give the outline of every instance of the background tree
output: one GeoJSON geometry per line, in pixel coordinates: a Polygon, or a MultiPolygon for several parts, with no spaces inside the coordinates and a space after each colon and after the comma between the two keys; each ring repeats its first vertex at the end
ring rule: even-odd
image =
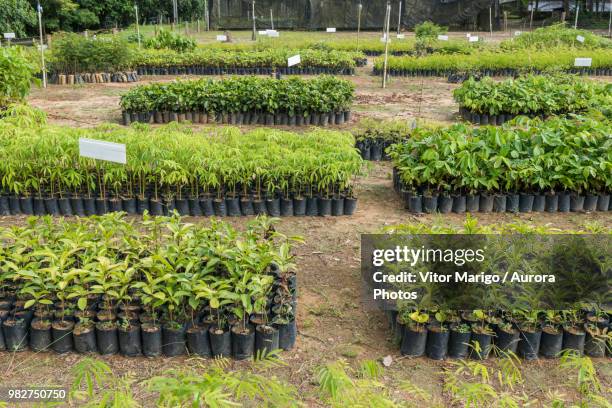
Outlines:
{"type": "Polygon", "coordinates": [[[13,32],[19,37],[24,37],[36,24],[36,14],[34,9],[28,2],[27,0],[0,0],[0,33],[13,32]]]}

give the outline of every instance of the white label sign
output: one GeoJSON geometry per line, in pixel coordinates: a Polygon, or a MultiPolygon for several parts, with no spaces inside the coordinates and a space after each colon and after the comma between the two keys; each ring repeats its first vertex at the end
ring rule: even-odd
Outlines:
{"type": "Polygon", "coordinates": [[[466,36],[467,38],[471,37],[471,33],[467,33],[466,36]]]}
{"type": "Polygon", "coordinates": [[[405,34],[398,34],[396,35],[397,39],[403,39],[405,38],[405,34]]]}
{"type": "Polygon", "coordinates": [[[515,31],[514,34],[514,36],[519,36],[523,33],[520,31],[515,31]]]}
{"type": "Polygon", "coordinates": [[[266,35],[268,34],[267,30],[260,30],[258,31],[259,35],[266,35]]]}
{"type": "Polygon", "coordinates": [[[90,139],[82,138],[79,141],[79,151],[80,156],[101,160],[125,164],[127,163],[126,154],[126,145],[115,143],[90,139]]]}
{"type": "Polygon", "coordinates": [[[579,67],[590,67],[592,63],[592,58],[575,58],[574,66],[579,67]]]}
{"type": "Polygon", "coordinates": [[[217,35],[216,38],[217,41],[226,42],[227,40],[227,36],[225,35],[217,35]]]}
{"type": "Polygon", "coordinates": [[[448,35],[438,35],[437,38],[439,40],[444,41],[448,41],[448,35]]]}
{"type": "Polygon", "coordinates": [[[12,39],[16,38],[15,33],[11,33],[13,32],[9,33],[4,33],[3,35],[5,39],[12,39]]]}
{"type": "Polygon", "coordinates": [[[301,58],[300,55],[294,55],[296,56],[289,57],[288,60],[288,67],[290,67],[298,64],[301,62],[301,58]]]}
{"type": "Polygon", "coordinates": [[[336,28],[329,28],[329,26],[326,30],[327,33],[334,33],[336,32],[336,28]]]}
{"type": "Polygon", "coordinates": [[[267,31],[267,35],[270,37],[279,37],[279,32],[275,30],[265,30],[267,31]]]}
{"type": "Polygon", "coordinates": [[[477,42],[479,41],[479,37],[477,36],[470,36],[469,38],[469,42],[477,42]]]}
{"type": "Polygon", "coordinates": [[[585,39],[583,36],[579,35],[577,35],[576,40],[581,43],[584,43],[585,39]]]}

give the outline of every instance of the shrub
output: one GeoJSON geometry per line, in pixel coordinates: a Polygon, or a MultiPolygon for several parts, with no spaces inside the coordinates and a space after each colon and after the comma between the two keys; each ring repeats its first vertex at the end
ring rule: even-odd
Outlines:
{"type": "Polygon", "coordinates": [[[612,40],[603,37],[586,30],[578,30],[567,27],[563,23],[537,29],[532,32],[524,33],[517,37],[504,41],[500,44],[500,48],[504,50],[532,49],[545,50],[550,50],[551,48],[564,47],[595,49],[599,48],[606,49],[612,49],[612,40]],[[584,42],[580,43],[577,39],[578,34],[584,38],[584,42]]]}
{"type": "Polygon", "coordinates": [[[114,36],[111,38],[89,38],[76,34],[60,34],[54,41],[53,47],[49,60],[49,68],[51,72],[68,73],[91,72],[117,72],[130,66],[130,62],[132,50],[126,41],[114,36]]]}
{"type": "Polygon", "coordinates": [[[435,38],[439,35],[446,33],[448,30],[448,28],[436,24],[430,21],[426,21],[422,23],[415,26],[415,35],[417,39],[428,39],[435,38]]]}
{"type": "Polygon", "coordinates": [[[146,48],[161,49],[170,49],[179,52],[185,52],[194,50],[196,47],[196,42],[192,39],[186,37],[176,33],[161,29],[156,36],[145,40],[144,45],[146,48]]]}
{"type": "Polygon", "coordinates": [[[29,93],[32,82],[39,82],[34,76],[39,70],[38,66],[29,60],[25,52],[21,47],[9,47],[7,48],[0,48],[0,110],[5,109],[10,103],[22,102],[29,93]]]}

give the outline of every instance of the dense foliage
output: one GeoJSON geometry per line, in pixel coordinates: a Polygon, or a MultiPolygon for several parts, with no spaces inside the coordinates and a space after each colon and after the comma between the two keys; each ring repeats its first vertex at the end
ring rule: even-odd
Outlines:
{"type": "MultiPolygon", "coordinates": [[[[143,224],[136,226],[119,214],[100,217],[54,222],[49,218],[30,218],[26,227],[0,228],[0,297],[13,293],[26,309],[33,308],[41,312],[55,312],[55,318],[61,322],[78,311],[84,312],[97,306],[103,310],[112,310],[118,306],[140,306],[152,322],[160,321],[171,326],[188,322],[198,323],[198,316],[205,314],[222,327],[227,327],[228,320],[245,324],[253,313],[269,316],[271,303],[269,298],[275,278],[274,273],[286,276],[295,272],[291,252],[293,240],[271,230],[273,220],[259,218],[251,222],[243,233],[235,230],[227,223],[212,221],[210,228],[181,222],[179,216],[154,218],[145,217],[143,224]]],[[[286,292],[284,309],[290,308],[291,294],[286,292]]]]}
{"type": "Polygon", "coordinates": [[[171,67],[175,66],[184,67],[191,67],[196,66],[222,68],[233,68],[268,67],[273,68],[287,67],[287,58],[299,54],[301,58],[300,67],[318,67],[340,69],[352,68],[356,66],[355,59],[364,58],[363,54],[352,52],[330,52],[318,50],[304,49],[289,49],[285,48],[264,50],[236,50],[221,48],[211,47],[204,49],[198,49],[192,52],[175,52],[168,50],[143,50],[135,54],[132,61],[134,66],[171,67]]]}
{"type": "Polygon", "coordinates": [[[87,38],[81,35],[65,33],[54,38],[52,54],[50,52],[49,67],[50,72],[67,73],[94,72],[117,72],[130,66],[131,50],[127,42],[116,37],[108,38],[87,38]]]}
{"type": "Polygon", "coordinates": [[[587,117],[574,116],[567,118],[555,117],[545,121],[524,119],[515,120],[517,126],[487,127],[476,129],[461,125],[431,130],[416,130],[406,142],[392,146],[390,153],[406,188],[421,191],[453,193],[464,192],[487,192],[508,191],[512,192],[555,191],[610,192],[612,184],[612,124],[608,118],[599,120],[587,117]]]}
{"type": "Polygon", "coordinates": [[[121,106],[124,111],[133,112],[149,112],[153,111],[188,112],[195,111],[215,113],[238,112],[250,112],[254,111],[271,113],[287,111],[290,115],[299,114],[335,112],[347,110],[352,103],[354,87],[351,82],[333,77],[322,76],[309,80],[303,80],[295,77],[283,80],[250,76],[218,80],[177,81],[170,83],[155,83],[134,88],[121,97],[121,106]]]}
{"type": "Polygon", "coordinates": [[[34,64],[21,47],[14,47],[6,48],[0,48],[0,111],[11,103],[23,101],[25,97],[29,94],[32,82],[37,80],[33,77],[38,71],[38,66],[34,64]]]}
{"type": "Polygon", "coordinates": [[[36,14],[34,10],[27,0],[0,0],[0,33],[14,32],[17,37],[25,37],[29,30],[36,26],[36,14]]]}
{"type": "Polygon", "coordinates": [[[501,49],[506,50],[531,49],[544,50],[560,47],[570,47],[590,49],[595,49],[599,48],[612,50],[612,40],[606,38],[586,30],[579,30],[565,27],[563,23],[562,24],[539,28],[531,32],[526,32],[509,40],[503,41],[500,45],[501,49]],[[584,37],[584,43],[577,40],[578,36],[584,37]]]}
{"type": "MultiPolygon", "coordinates": [[[[496,70],[535,71],[558,70],[573,70],[575,58],[587,57],[592,59],[592,69],[612,69],[612,54],[607,50],[599,50],[579,51],[570,49],[560,48],[552,50],[536,51],[519,50],[511,52],[498,52],[488,51],[467,55],[430,55],[422,57],[405,56],[397,57],[389,57],[388,67],[392,74],[397,73],[417,73],[422,70],[445,75],[452,72],[496,70]]],[[[383,62],[382,58],[376,58],[374,65],[375,72],[382,72],[383,62]]]]}
{"type": "Polygon", "coordinates": [[[141,126],[128,129],[109,125],[94,129],[79,129],[33,124],[28,126],[18,118],[0,120],[0,155],[7,159],[0,161],[0,179],[2,183],[2,192],[24,196],[49,197],[65,197],[71,193],[88,197],[115,198],[149,198],[158,200],[164,197],[198,197],[207,194],[223,198],[226,194],[236,198],[239,194],[252,195],[260,199],[282,193],[286,196],[319,196],[329,197],[340,192],[350,192],[354,176],[360,171],[362,162],[354,146],[354,137],[347,133],[320,131],[300,134],[263,129],[243,134],[236,127],[193,133],[189,128],[170,126],[153,129],[141,126]],[[123,165],[80,157],[78,143],[79,137],[123,143],[127,145],[127,164],[123,165]]]}
{"type": "Polygon", "coordinates": [[[496,115],[501,113],[547,115],[563,113],[578,113],[593,107],[608,106],[612,105],[612,84],[604,84],[569,75],[538,76],[534,75],[528,75],[514,79],[509,79],[499,82],[495,81],[489,77],[478,80],[471,78],[453,91],[453,96],[460,106],[465,108],[472,112],[496,115]]]}
{"type": "Polygon", "coordinates": [[[421,40],[424,39],[430,39],[435,38],[439,35],[444,34],[448,31],[448,28],[436,24],[430,21],[426,21],[416,25],[414,29],[415,34],[416,38],[421,40]]]}
{"type": "Polygon", "coordinates": [[[194,50],[196,47],[196,42],[192,39],[173,32],[162,29],[155,36],[147,39],[143,42],[146,48],[161,49],[170,49],[179,52],[185,52],[194,50]]]}
{"type": "Polygon", "coordinates": [[[357,141],[370,140],[375,140],[393,143],[404,141],[408,138],[412,130],[410,123],[404,120],[378,120],[370,118],[363,118],[358,124],[353,133],[357,141]]]}

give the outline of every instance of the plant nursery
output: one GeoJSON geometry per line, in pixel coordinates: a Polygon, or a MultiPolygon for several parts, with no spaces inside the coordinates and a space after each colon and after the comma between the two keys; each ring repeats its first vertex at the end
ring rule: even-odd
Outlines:
{"type": "Polygon", "coordinates": [[[322,2],[182,0],[105,2],[0,0],[0,407],[404,407],[611,407],[612,395],[612,39],[609,27],[610,3],[580,1],[551,10],[544,3],[456,1],[322,2]]]}

